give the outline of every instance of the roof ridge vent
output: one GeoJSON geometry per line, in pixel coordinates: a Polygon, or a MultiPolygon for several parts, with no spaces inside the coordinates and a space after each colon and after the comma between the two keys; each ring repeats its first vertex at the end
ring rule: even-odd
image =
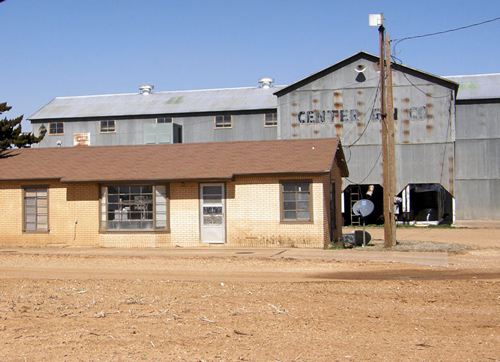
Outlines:
{"type": "Polygon", "coordinates": [[[273,87],[274,79],[270,77],[264,77],[260,79],[259,78],[258,84],[259,82],[259,88],[268,89],[273,87]]]}
{"type": "Polygon", "coordinates": [[[151,94],[153,89],[154,89],[154,85],[150,84],[144,84],[139,86],[139,93],[143,95],[147,95],[151,94]]]}

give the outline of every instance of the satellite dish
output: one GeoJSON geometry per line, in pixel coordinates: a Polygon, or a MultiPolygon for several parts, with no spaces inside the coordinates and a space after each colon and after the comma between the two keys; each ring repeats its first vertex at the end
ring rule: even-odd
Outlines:
{"type": "Polygon", "coordinates": [[[373,202],[367,199],[362,199],[358,201],[353,205],[352,210],[354,214],[360,216],[365,217],[369,215],[373,212],[374,208],[374,206],[373,202]]]}

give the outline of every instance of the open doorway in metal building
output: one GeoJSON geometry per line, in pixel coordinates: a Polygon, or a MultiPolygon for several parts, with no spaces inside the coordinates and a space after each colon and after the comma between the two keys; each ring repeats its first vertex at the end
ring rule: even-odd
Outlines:
{"type": "Polygon", "coordinates": [[[367,225],[372,224],[380,225],[384,223],[383,216],[383,190],[382,186],[378,184],[372,185],[365,184],[361,185],[353,184],[348,186],[347,186],[343,193],[342,202],[342,212],[344,220],[344,225],[348,225],[357,226],[361,225],[361,221],[360,216],[354,214],[352,210],[353,205],[360,199],[368,199],[374,203],[374,211],[364,219],[367,225]]]}
{"type": "Polygon", "coordinates": [[[451,194],[440,184],[408,184],[397,196],[396,200],[395,211],[398,222],[414,224],[416,223],[436,225],[445,224],[452,224],[453,220],[453,199],[451,194]]]}

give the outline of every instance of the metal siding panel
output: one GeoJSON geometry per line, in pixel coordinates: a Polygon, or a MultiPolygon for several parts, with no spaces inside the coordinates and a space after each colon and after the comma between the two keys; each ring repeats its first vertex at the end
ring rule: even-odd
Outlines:
{"type": "MultiPolygon", "coordinates": [[[[444,186],[452,195],[454,191],[453,172],[453,143],[446,144],[406,145],[396,145],[396,152],[397,191],[398,193],[409,183],[438,183],[444,186]]],[[[379,157],[381,146],[356,146],[344,149],[347,161],[349,159],[348,166],[350,175],[348,180],[343,184],[344,188],[351,183],[351,179],[354,183],[371,184],[382,184],[382,156],[379,157]]]]}
{"type": "Polygon", "coordinates": [[[456,178],[459,180],[469,179],[473,180],[478,179],[500,179],[500,139],[486,139],[482,140],[456,140],[456,164],[457,162],[456,178]]]}
{"type": "Polygon", "coordinates": [[[495,180],[456,180],[456,192],[455,196],[456,208],[456,220],[500,220],[500,179],[495,180]]]}
{"type": "Polygon", "coordinates": [[[456,139],[472,139],[495,138],[500,138],[500,104],[467,104],[457,105],[456,126],[456,139]]]}
{"type": "Polygon", "coordinates": [[[277,127],[264,127],[264,113],[258,113],[260,114],[232,115],[232,127],[216,129],[214,123],[214,116],[205,116],[181,117],[175,118],[175,121],[182,123],[184,135],[183,143],[204,142],[221,142],[234,141],[272,139],[276,139],[277,135],[277,127]]]}

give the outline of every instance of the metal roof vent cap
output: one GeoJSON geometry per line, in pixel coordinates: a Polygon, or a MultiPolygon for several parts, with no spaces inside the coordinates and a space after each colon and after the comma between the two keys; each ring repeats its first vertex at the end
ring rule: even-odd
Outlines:
{"type": "Polygon", "coordinates": [[[147,95],[151,94],[153,89],[154,89],[154,85],[146,84],[144,84],[139,86],[139,93],[143,95],[147,95]]]}
{"type": "Polygon", "coordinates": [[[268,89],[272,87],[273,87],[273,85],[274,79],[270,77],[265,77],[260,79],[259,78],[258,84],[259,82],[259,88],[268,89]]]}

